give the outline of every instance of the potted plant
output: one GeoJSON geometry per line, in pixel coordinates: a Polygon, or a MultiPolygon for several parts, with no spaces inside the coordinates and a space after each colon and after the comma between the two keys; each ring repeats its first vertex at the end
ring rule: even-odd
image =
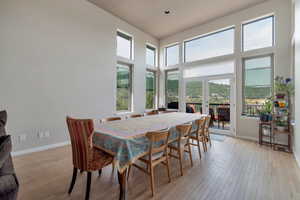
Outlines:
{"type": "Polygon", "coordinates": [[[279,99],[283,99],[285,96],[286,95],[290,96],[294,94],[294,86],[291,78],[285,78],[281,76],[277,76],[275,79],[275,90],[276,98],[279,99]]]}
{"type": "Polygon", "coordinates": [[[260,120],[264,122],[267,122],[272,120],[272,115],[273,105],[272,98],[267,98],[265,101],[265,102],[262,107],[260,111],[259,109],[260,120]]]}

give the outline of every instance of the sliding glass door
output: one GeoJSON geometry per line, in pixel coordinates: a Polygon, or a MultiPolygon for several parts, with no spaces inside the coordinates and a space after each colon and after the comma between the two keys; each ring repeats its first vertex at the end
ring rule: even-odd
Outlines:
{"type": "Polygon", "coordinates": [[[233,134],[234,130],[234,112],[235,108],[234,95],[234,78],[231,76],[219,76],[213,77],[209,76],[211,77],[192,78],[185,80],[185,92],[186,112],[195,112],[205,114],[210,114],[212,118],[211,125],[211,131],[215,133],[228,134],[233,134]]]}

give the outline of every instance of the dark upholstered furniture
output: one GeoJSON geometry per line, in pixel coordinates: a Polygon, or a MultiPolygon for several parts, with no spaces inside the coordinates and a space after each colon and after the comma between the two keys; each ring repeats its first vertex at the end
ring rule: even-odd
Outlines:
{"type": "Polygon", "coordinates": [[[218,109],[217,107],[218,119],[218,129],[219,127],[219,123],[221,122],[224,130],[224,123],[229,123],[230,121],[230,108],[228,107],[219,107],[218,109]]]}
{"type": "Polygon", "coordinates": [[[7,119],[7,115],[6,111],[0,111],[0,199],[3,200],[13,200],[17,199],[18,188],[19,186],[17,178],[15,174],[11,156],[10,154],[12,149],[11,139],[9,135],[6,135],[5,126],[7,119]]]}

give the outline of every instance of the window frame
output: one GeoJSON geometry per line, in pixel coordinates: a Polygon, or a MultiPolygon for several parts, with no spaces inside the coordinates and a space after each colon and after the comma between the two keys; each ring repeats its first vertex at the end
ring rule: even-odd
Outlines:
{"type": "Polygon", "coordinates": [[[245,77],[246,73],[245,66],[245,61],[248,60],[260,58],[269,57],[271,58],[271,67],[270,65],[271,72],[270,76],[271,84],[271,95],[273,95],[274,91],[274,67],[275,69],[274,62],[274,53],[268,53],[270,54],[265,54],[261,55],[246,57],[242,58],[242,111],[241,116],[246,117],[254,118],[258,118],[260,116],[256,115],[247,115],[245,111],[245,77]]]}
{"type": "Polygon", "coordinates": [[[175,66],[179,64],[180,64],[180,43],[176,43],[169,45],[165,47],[164,48],[164,57],[165,55],[164,63],[165,67],[175,66]],[[168,65],[167,60],[167,54],[168,56],[167,52],[167,49],[175,46],[178,46],[178,63],[173,65],[168,65]]]}
{"type": "Polygon", "coordinates": [[[118,110],[117,105],[117,100],[118,100],[117,96],[118,90],[117,92],[118,88],[117,83],[118,79],[117,78],[117,73],[119,72],[115,71],[117,72],[116,75],[116,99],[115,103],[116,107],[116,111],[117,113],[132,112],[133,110],[133,64],[127,63],[120,61],[119,62],[118,60],[116,68],[117,66],[118,68],[118,65],[128,66],[130,74],[129,72],[129,84],[130,88],[129,91],[130,93],[129,98],[130,96],[129,101],[128,110],[118,110]]]}
{"type": "MultiPolygon", "coordinates": [[[[146,110],[150,110],[150,109],[152,110],[157,108],[158,100],[157,101],[158,97],[158,82],[157,71],[152,69],[148,69],[147,67],[146,72],[146,73],[149,72],[154,73],[154,81],[155,85],[154,89],[155,87],[154,100],[154,104],[153,108],[148,108],[146,107],[147,103],[147,99],[146,98],[145,104],[145,108],[146,110]]],[[[146,86],[145,84],[146,91],[147,93],[147,85],[146,86]]],[[[147,84],[147,80],[146,79],[146,84],[147,84]]],[[[146,76],[145,78],[147,78],[146,76]]]]}
{"type": "Polygon", "coordinates": [[[128,58],[118,55],[118,44],[117,46],[117,50],[116,52],[117,56],[122,58],[130,60],[134,60],[134,55],[133,51],[134,47],[133,48],[134,40],[134,39],[132,35],[128,34],[123,31],[119,30],[117,30],[116,38],[116,40],[118,36],[130,41],[130,58],[128,58]]]}
{"type": "MultiPolygon", "coordinates": [[[[175,68],[171,69],[167,69],[164,71],[165,75],[165,86],[164,90],[165,94],[164,97],[165,95],[165,105],[166,109],[169,109],[167,103],[167,86],[168,76],[168,72],[178,71],[179,75],[178,81],[180,81],[180,69],[178,68],[175,68]]],[[[178,109],[175,110],[179,110],[180,95],[179,92],[180,88],[179,90],[179,83],[178,86],[178,109]]]]}
{"type": "Polygon", "coordinates": [[[257,18],[253,20],[250,20],[244,23],[242,23],[241,30],[241,52],[257,51],[258,50],[266,48],[271,48],[275,46],[275,15],[273,14],[271,14],[269,15],[257,18]],[[268,47],[257,48],[249,50],[245,50],[244,41],[245,37],[244,32],[244,27],[247,25],[255,23],[269,18],[272,18],[272,45],[268,47]]]}
{"type": "Polygon", "coordinates": [[[154,45],[148,44],[146,44],[146,65],[149,66],[153,67],[157,67],[157,49],[154,45]],[[147,62],[147,49],[154,50],[154,65],[149,65],[147,62]]]}
{"type": "Polygon", "coordinates": [[[187,63],[196,62],[201,60],[205,60],[215,58],[224,56],[233,55],[235,52],[235,36],[236,32],[235,28],[237,28],[233,25],[222,29],[211,32],[205,34],[199,35],[190,39],[184,40],[183,43],[183,63],[187,63]],[[204,38],[224,32],[229,30],[233,30],[234,34],[233,41],[233,51],[232,53],[218,56],[215,56],[207,58],[199,59],[192,61],[187,62],[186,59],[186,43],[203,38],[204,38]]]}

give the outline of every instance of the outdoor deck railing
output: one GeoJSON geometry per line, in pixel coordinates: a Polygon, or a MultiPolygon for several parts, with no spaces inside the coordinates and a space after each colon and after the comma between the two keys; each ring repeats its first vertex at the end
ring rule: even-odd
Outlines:
{"type": "MultiPolygon", "coordinates": [[[[245,106],[244,112],[243,114],[247,116],[257,116],[259,115],[259,111],[262,107],[262,105],[256,104],[248,104],[246,105],[245,106]]],[[[230,107],[230,104],[222,104],[210,103],[209,105],[209,109],[210,108],[213,110],[214,114],[217,114],[217,108],[220,107],[230,107]]],[[[196,112],[201,112],[202,114],[202,103],[186,103],[186,105],[194,105],[196,110],[196,112]]]]}

